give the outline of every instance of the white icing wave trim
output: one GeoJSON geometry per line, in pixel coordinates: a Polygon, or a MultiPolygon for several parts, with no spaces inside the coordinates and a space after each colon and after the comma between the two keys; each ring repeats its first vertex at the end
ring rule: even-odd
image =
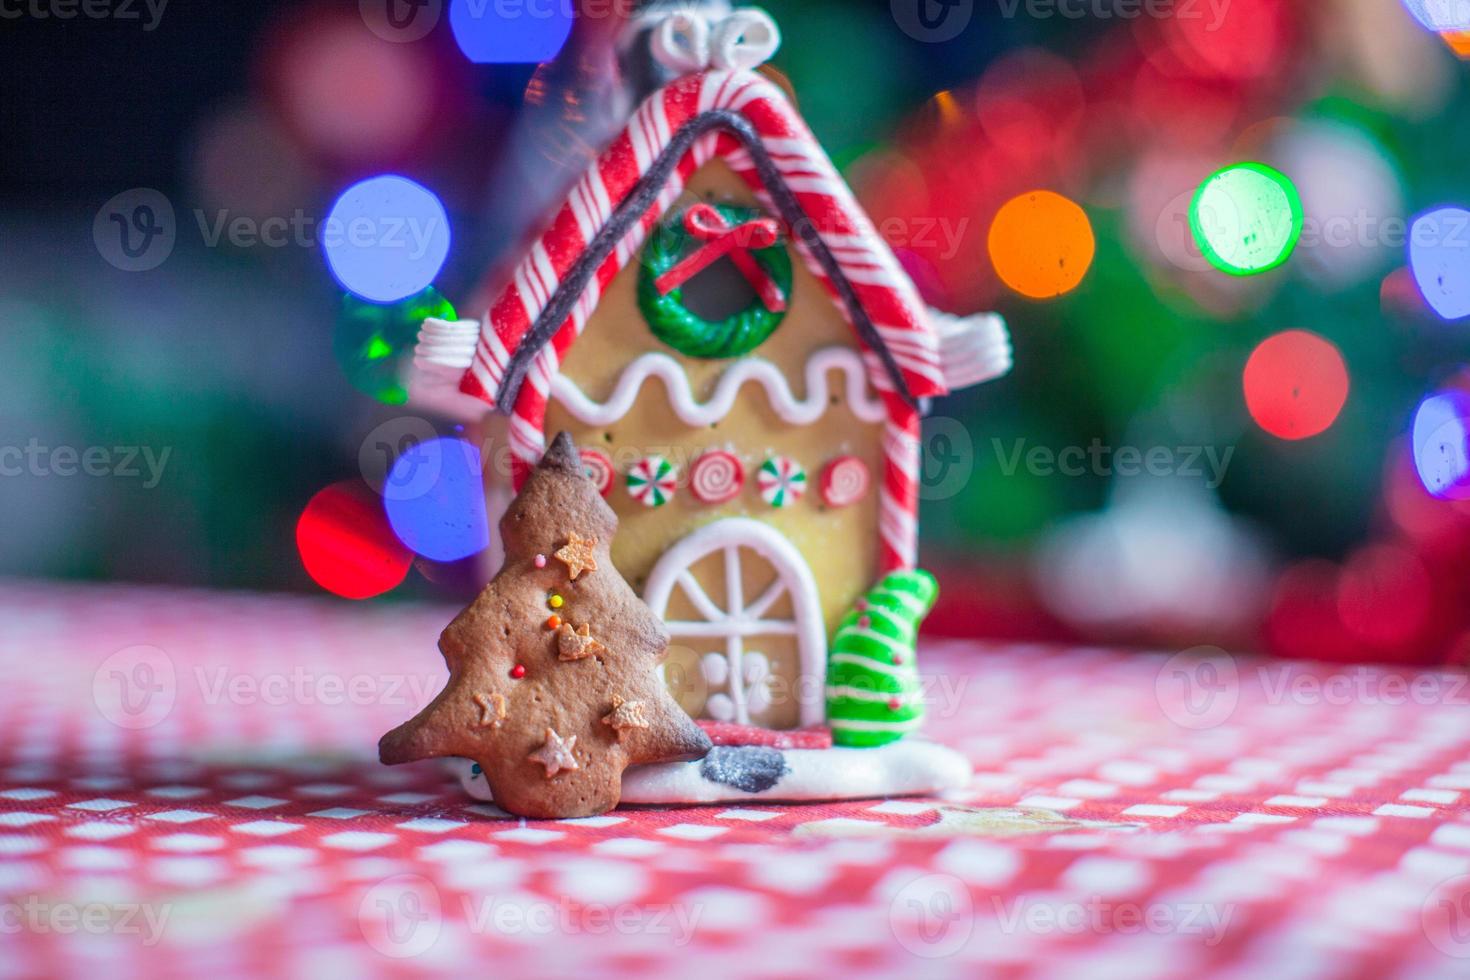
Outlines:
{"type": "Polygon", "coordinates": [[[703,427],[722,421],[733,408],[740,389],[752,380],[763,386],[778,417],[791,425],[808,425],[820,419],[831,406],[827,373],[835,368],[845,373],[847,404],[861,421],[875,423],[886,420],[884,404],[869,390],[867,372],[860,355],[852,348],[838,347],[817,351],[805,365],[806,399],[797,399],[780,368],[770,361],[754,357],[738,361],[719,378],[713,396],[706,402],[697,402],[683,367],[669,354],[647,352],[628,364],[605,403],[591,399],[566,375],[559,375],[552,381],[552,396],[583,424],[602,426],[619,422],[631,409],[644,384],[653,376],[663,381],[676,416],[688,426],[703,427]]]}

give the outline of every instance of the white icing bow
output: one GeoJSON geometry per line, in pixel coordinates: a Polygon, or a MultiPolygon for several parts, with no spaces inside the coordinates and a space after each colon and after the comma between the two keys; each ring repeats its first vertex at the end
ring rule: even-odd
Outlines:
{"type": "Polygon", "coordinates": [[[710,68],[722,70],[752,69],[768,61],[779,47],[781,39],[779,28],[769,14],[758,8],[742,8],[726,13],[687,7],[667,13],[653,28],[650,42],[652,55],[661,65],[680,73],[694,73],[710,68]]]}

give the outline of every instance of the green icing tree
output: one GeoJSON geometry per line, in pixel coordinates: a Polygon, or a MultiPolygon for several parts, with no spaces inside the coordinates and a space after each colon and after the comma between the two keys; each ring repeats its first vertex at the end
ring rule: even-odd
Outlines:
{"type": "Polygon", "coordinates": [[[888,574],[864,596],[840,622],[829,654],[826,692],[828,721],[836,744],[855,747],[872,747],[892,742],[919,728],[924,712],[915,652],[918,626],[933,605],[938,587],[933,575],[921,570],[903,570],[888,574]]]}

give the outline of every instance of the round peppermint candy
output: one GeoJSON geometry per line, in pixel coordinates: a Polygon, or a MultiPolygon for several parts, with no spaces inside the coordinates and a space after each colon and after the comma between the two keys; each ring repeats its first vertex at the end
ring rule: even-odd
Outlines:
{"type": "Polygon", "coordinates": [[[580,448],[580,456],[585,470],[596,486],[603,497],[607,497],[613,485],[614,471],[612,461],[608,454],[598,448],[580,448]]]}
{"type": "Polygon", "coordinates": [[[758,471],[757,482],[762,499],[773,507],[782,508],[789,506],[801,497],[807,486],[807,475],[801,466],[787,456],[774,456],[766,459],[758,471]]]}
{"type": "Polygon", "coordinates": [[[720,504],[739,496],[744,480],[744,469],[739,457],[727,451],[711,449],[705,452],[694,462],[690,474],[690,490],[700,502],[708,504],[720,504]]]}
{"type": "Polygon", "coordinates": [[[626,476],[625,483],[631,497],[649,507],[660,507],[667,503],[675,494],[677,473],[672,464],[662,456],[652,455],[641,459],[631,467],[626,476]]]}
{"type": "Polygon", "coordinates": [[[834,508],[844,507],[859,502],[867,495],[871,483],[869,468],[861,459],[850,455],[835,458],[826,464],[819,478],[819,491],[825,504],[834,508]]]}

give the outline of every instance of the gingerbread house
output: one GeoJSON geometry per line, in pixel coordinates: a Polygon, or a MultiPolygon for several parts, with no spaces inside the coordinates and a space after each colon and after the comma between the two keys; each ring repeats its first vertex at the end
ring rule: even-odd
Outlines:
{"type": "Polygon", "coordinates": [[[675,646],[665,676],[690,714],[773,729],[821,723],[828,642],[838,620],[882,574],[916,562],[921,417],[932,397],[1003,374],[1011,364],[1004,323],[992,313],[960,318],[929,309],[778,83],[757,69],[776,47],[776,26],[760,11],[740,10],[717,21],[677,13],[652,26],[652,54],[673,77],[641,104],[502,283],[481,320],[425,322],[416,356],[415,395],[442,403],[446,384],[490,414],[512,453],[510,482],[487,466],[491,521],[557,431],[570,431],[622,526],[611,553],[616,566],[667,624],[675,646]]]}

